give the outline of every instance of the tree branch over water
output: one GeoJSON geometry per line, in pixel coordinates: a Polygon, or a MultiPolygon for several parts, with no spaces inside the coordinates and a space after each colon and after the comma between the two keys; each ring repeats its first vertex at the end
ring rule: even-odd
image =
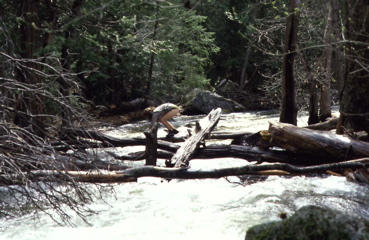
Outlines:
{"type": "Polygon", "coordinates": [[[219,178],[230,176],[253,175],[296,175],[316,173],[325,173],[328,171],[340,171],[348,168],[353,169],[360,169],[369,167],[369,158],[362,158],[354,160],[320,165],[301,167],[290,164],[282,163],[254,165],[246,165],[242,167],[234,167],[210,170],[193,170],[189,167],[185,168],[171,168],[151,166],[146,166],[131,168],[120,171],[66,171],[44,170],[37,170],[9,175],[0,175],[0,183],[5,184],[24,184],[24,179],[28,179],[32,181],[40,181],[48,178],[59,179],[65,181],[75,181],[101,183],[124,182],[131,182],[136,180],[141,177],[158,177],[168,179],[196,179],[219,178]]]}

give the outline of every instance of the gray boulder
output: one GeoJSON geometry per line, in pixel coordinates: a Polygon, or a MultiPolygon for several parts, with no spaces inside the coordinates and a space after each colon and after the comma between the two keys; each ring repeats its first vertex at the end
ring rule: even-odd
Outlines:
{"type": "Polygon", "coordinates": [[[236,112],[245,111],[244,107],[238,103],[232,100],[223,97],[217,94],[207,90],[202,90],[197,88],[185,96],[183,105],[192,107],[196,108],[202,112],[207,114],[214,109],[221,108],[224,113],[236,112]]]}
{"type": "Polygon", "coordinates": [[[306,206],[301,208],[293,215],[285,220],[257,225],[248,229],[245,239],[248,240],[254,240],[258,239],[269,240],[275,239],[282,240],[292,239],[297,240],[318,240],[322,239],[327,240],[360,240],[369,239],[369,221],[361,218],[357,218],[332,209],[315,206],[306,206]]]}

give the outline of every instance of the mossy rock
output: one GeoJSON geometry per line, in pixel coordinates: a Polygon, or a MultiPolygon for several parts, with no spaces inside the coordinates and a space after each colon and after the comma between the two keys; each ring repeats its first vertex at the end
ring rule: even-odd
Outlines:
{"type": "Polygon", "coordinates": [[[257,225],[251,228],[247,231],[245,239],[248,240],[316,240],[362,240],[369,239],[369,220],[346,215],[344,213],[327,208],[315,206],[306,206],[301,208],[293,215],[285,220],[257,225]]]}

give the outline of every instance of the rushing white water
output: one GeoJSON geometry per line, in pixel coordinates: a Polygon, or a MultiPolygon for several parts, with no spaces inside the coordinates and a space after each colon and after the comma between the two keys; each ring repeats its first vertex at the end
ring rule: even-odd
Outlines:
{"type": "MultiPolygon", "coordinates": [[[[292,215],[299,208],[306,205],[315,205],[326,206],[343,211],[348,214],[369,218],[369,187],[348,182],[345,178],[331,176],[326,178],[318,177],[295,177],[291,178],[273,177],[251,184],[242,184],[237,176],[219,179],[193,180],[177,180],[167,181],[156,178],[142,178],[136,183],[114,184],[114,191],[105,193],[104,200],[97,198],[89,207],[98,213],[87,217],[90,227],[71,212],[72,220],[76,223],[76,227],[62,227],[51,221],[48,216],[41,214],[40,219],[33,219],[32,215],[26,215],[20,218],[12,220],[0,220],[3,230],[0,234],[0,239],[39,239],[87,239],[91,240],[112,239],[177,239],[244,239],[246,230],[253,225],[279,219],[278,215],[282,212],[292,215]]],[[[257,131],[268,128],[268,120],[277,120],[277,115],[266,115],[258,113],[224,114],[217,129],[224,130],[228,129],[257,131]]],[[[240,159],[228,158],[213,160],[191,160],[191,169],[206,169],[253,164],[240,159]]],[[[137,135],[136,130],[146,123],[141,123],[123,126],[111,134],[130,135],[137,135]]],[[[183,117],[175,123],[183,134],[186,127],[182,126],[192,121],[194,117],[183,117]]],[[[159,134],[165,134],[161,128],[159,134]]]]}

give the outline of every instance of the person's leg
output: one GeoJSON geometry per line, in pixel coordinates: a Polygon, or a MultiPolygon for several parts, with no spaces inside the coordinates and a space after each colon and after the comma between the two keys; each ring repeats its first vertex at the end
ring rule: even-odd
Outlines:
{"type": "Polygon", "coordinates": [[[161,123],[169,130],[175,129],[174,128],[174,127],[170,122],[169,124],[168,120],[179,114],[179,110],[178,109],[174,109],[170,111],[163,116],[160,120],[161,123]]]}

